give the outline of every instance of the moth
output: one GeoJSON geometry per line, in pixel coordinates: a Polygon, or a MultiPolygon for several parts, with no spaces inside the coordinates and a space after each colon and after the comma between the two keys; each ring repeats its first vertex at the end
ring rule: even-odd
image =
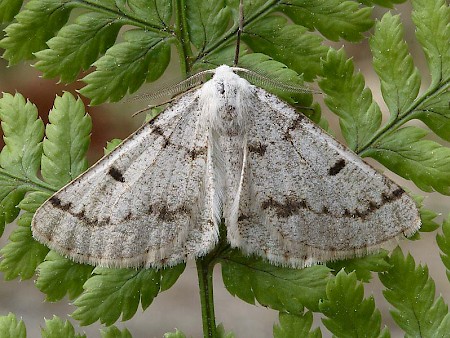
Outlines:
{"type": "Polygon", "coordinates": [[[420,228],[420,217],[415,203],[402,188],[373,168],[307,118],[270,93],[253,85],[238,75],[243,69],[223,65],[215,69],[212,78],[197,89],[184,93],[155,119],[147,123],[91,168],[55,194],[38,209],[32,221],[33,236],[48,247],[77,262],[110,267],[164,267],[200,257],[211,251],[219,240],[219,226],[224,219],[228,244],[247,253],[261,256],[275,264],[301,268],[315,263],[364,255],[396,242],[398,238],[412,235],[420,228]]]}

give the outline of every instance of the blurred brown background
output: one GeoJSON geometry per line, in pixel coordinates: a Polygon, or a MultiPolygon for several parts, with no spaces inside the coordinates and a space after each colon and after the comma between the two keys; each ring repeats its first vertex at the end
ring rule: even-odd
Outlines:
{"type": "MultiPolygon", "coordinates": [[[[159,295],[151,306],[143,314],[141,308],[133,319],[117,326],[126,326],[135,338],[152,337],[162,337],[164,333],[178,328],[191,337],[202,337],[200,309],[195,265],[191,262],[184,273],[173,288],[159,295]]],[[[53,304],[44,302],[44,295],[33,286],[34,280],[4,282],[0,272],[0,315],[6,315],[11,311],[24,320],[27,327],[28,337],[40,337],[40,327],[44,322],[44,318],[51,319],[54,313],[65,320],[74,309],[66,300],[53,304]]],[[[216,267],[215,298],[217,323],[223,322],[226,329],[234,331],[237,337],[272,337],[272,325],[277,322],[278,313],[260,306],[252,306],[232,297],[223,287],[220,274],[220,267],[216,267]]],[[[73,92],[82,85],[68,87],[53,81],[39,78],[40,74],[27,64],[6,68],[6,62],[0,59],[0,91],[5,92],[20,92],[38,107],[40,114],[44,120],[53,103],[55,95],[61,95],[63,90],[73,92]]],[[[131,114],[147,104],[139,101],[134,103],[103,104],[97,107],[86,107],[93,119],[92,145],[89,154],[90,164],[99,158],[107,141],[113,138],[124,138],[137,128],[142,122],[143,116],[132,119],[131,114]]],[[[435,234],[423,234],[424,240],[413,242],[402,241],[404,251],[410,250],[418,262],[429,264],[430,272],[437,285],[436,290],[438,295],[442,294],[447,303],[450,301],[450,285],[445,275],[445,269],[440,259],[435,242],[435,234]]],[[[347,54],[353,56],[356,64],[365,75],[367,86],[371,88],[378,103],[382,103],[378,80],[372,68],[370,51],[366,43],[356,45],[347,45],[347,54]]],[[[410,20],[410,5],[400,5],[397,9],[401,12],[406,31],[406,37],[417,66],[426,74],[426,64],[423,54],[414,37],[414,28],[410,20]]],[[[381,295],[382,286],[375,275],[374,282],[366,286],[366,296],[375,295],[377,305],[382,311],[385,322],[391,329],[393,338],[404,336],[389,316],[389,305],[381,295]]],[[[426,200],[426,205],[431,209],[446,215],[450,210],[450,198],[432,192],[426,200]]],[[[97,324],[81,329],[72,321],[79,333],[84,332],[90,337],[100,337],[97,324]]],[[[388,174],[397,182],[409,188],[415,193],[422,193],[415,186],[394,174],[388,174]]],[[[328,112],[323,104],[324,113],[329,119],[333,130],[338,134],[337,118],[328,112]]],[[[164,83],[176,82],[178,78],[177,68],[172,66],[172,72],[163,79],[164,83]]],[[[6,243],[8,236],[14,225],[9,225],[0,241],[0,247],[6,243]]],[[[146,85],[140,92],[146,92],[159,85],[146,85]]],[[[385,10],[376,10],[376,16],[381,16],[385,10]]],[[[424,75],[424,89],[430,80],[424,75]]],[[[332,337],[324,329],[322,337],[332,337]]],[[[316,319],[315,324],[320,326],[320,320],[316,319]]],[[[342,44],[338,43],[334,47],[339,48],[342,44]]],[[[370,160],[376,167],[381,166],[370,160]]],[[[315,98],[320,101],[320,95],[315,98]]]]}

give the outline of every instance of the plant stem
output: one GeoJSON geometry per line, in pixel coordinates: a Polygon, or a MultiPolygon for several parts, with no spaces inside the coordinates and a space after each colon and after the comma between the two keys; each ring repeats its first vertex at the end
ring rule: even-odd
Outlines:
{"type": "Polygon", "coordinates": [[[213,273],[214,265],[213,260],[209,254],[204,257],[200,258],[196,261],[199,285],[199,289],[201,302],[204,338],[216,338],[216,329],[214,308],[213,287],[213,273]]]}
{"type": "Polygon", "coordinates": [[[389,122],[383,127],[375,133],[372,138],[356,153],[363,158],[370,149],[376,142],[389,133],[395,132],[398,128],[402,126],[407,122],[415,118],[414,111],[422,104],[431,98],[446,90],[449,86],[449,83],[447,82],[429,89],[428,91],[415,100],[408,109],[397,118],[389,122]]]}
{"type": "Polygon", "coordinates": [[[186,9],[186,5],[185,0],[174,0],[175,12],[175,19],[174,30],[177,37],[178,50],[179,54],[181,70],[183,75],[189,74],[191,69],[190,59],[191,59],[193,54],[190,46],[190,42],[188,33],[187,28],[186,9]]]}

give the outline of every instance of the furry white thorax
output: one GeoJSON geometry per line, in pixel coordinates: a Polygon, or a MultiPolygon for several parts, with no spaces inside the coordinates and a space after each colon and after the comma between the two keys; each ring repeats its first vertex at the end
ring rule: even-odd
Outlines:
{"type": "Polygon", "coordinates": [[[249,105],[253,86],[246,80],[234,73],[233,68],[226,65],[222,65],[216,69],[212,79],[205,83],[199,91],[199,105],[203,110],[203,120],[212,131],[216,132],[220,135],[244,135],[248,125],[249,105]]]}
{"type": "Polygon", "coordinates": [[[239,185],[243,158],[245,157],[247,129],[249,125],[250,105],[253,86],[246,80],[234,73],[233,68],[223,64],[215,70],[212,79],[205,83],[198,93],[199,105],[202,109],[202,117],[205,128],[208,132],[208,162],[210,167],[211,179],[210,185],[215,187],[212,203],[213,211],[216,224],[220,224],[222,217],[228,221],[237,218],[237,207],[229,203],[237,199],[232,193],[236,193],[237,186],[232,185],[239,185]]]}

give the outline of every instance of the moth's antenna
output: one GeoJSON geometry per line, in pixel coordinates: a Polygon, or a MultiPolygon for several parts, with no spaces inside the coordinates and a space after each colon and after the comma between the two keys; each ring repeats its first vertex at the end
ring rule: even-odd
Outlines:
{"type": "Polygon", "coordinates": [[[143,100],[156,101],[165,97],[169,97],[169,99],[162,103],[154,105],[150,105],[136,112],[132,115],[133,117],[152,108],[172,102],[174,98],[180,94],[190,90],[200,85],[206,81],[208,74],[214,73],[214,70],[206,70],[198,73],[182,81],[173,87],[173,85],[165,87],[157,91],[150,94],[145,94],[136,96],[129,99],[125,102],[130,102],[138,100],[143,100]]]}
{"type": "Polygon", "coordinates": [[[239,25],[237,33],[237,40],[235,54],[233,65],[234,66],[236,67],[238,63],[240,48],[240,46],[241,34],[243,30],[244,18],[243,4],[243,0],[240,0],[239,7],[239,25]]]}

